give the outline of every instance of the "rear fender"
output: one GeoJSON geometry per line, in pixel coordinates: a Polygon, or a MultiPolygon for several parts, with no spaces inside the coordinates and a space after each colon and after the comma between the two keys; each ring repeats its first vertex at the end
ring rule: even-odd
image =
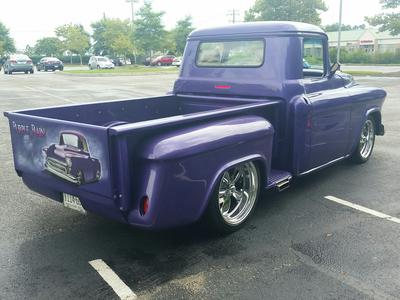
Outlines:
{"type": "Polygon", "coordinates": [[[149,213],[144,216],[139,215],[138,209],[133,208],[128,216],[131,224],[152,226],[156,228],[177,226],[195,222],[201,217],[208,204],[208,202],[221,175],[225,170],[239,163],[252,160],[256,162],[263,180],[270,170],[273,136],[274,131],[272,126],[266,119],[255,116],[239,116],[233,118],[206,123],[171,132],[150,138],[139,152],[142,157],[141,180],[133,185],[139,188],[134,192],[136,201],[145,195],[151,195],[149,213]]]}

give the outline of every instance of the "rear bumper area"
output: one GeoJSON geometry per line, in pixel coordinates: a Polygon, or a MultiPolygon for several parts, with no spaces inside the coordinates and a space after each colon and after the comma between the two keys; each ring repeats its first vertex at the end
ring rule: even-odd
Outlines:
{"type": "Polygon", "coordinates": [[[85,210],[92,213],[124,223],[128,223],[122,212],[118,208],[118,206],[114,199],[85,191],[81,189],[77,189],[75,185],[66,186],[61,182],[47,181],[34,174],[23,173],[22,176],[23,181],[28,188],[42,195],[62,203],[63,200],[62,193],[67,193],[79,197],[85,210]]]}
{"type": "Polygon", "coordinates": [[[25,66],[27,65],[21,66],[16,65],[14,66],[10,66],[9,71],[14,72],[22,72],[31,71],[33,70],[33,66],[25,66]]]}

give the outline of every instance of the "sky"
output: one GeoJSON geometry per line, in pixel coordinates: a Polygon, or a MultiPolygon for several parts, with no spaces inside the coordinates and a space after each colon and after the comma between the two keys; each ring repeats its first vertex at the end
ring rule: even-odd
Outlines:
{"type": "MultiPolygon", "coordinates": [[[[70,0],[66,1],[54,0],[2,0],[0,12],[0,21],[8,27],[12,36],[16,42],[17,49],[24,49],[27,44],[34,46],[36,40],[46,36],[54,36],[54,30],[57,26],[69,23],[80,23],[90,32],[90,24],[103,16],[116,18],[127,19],[131,18],[131,5],[124,0],[70,0]]],[[[245,11],[254,4],[255,0],[157,0],[153,0],[153,9],[165,12],[163,22],[167,29],[173,28],[177,20],[187,15],[191,15],[195,27],[215,26],[229,24],[231,17],[227,15],[234,9],[239,13],[238,18],[242,19],[245,11]]],[[[364,16],[369,16],[380,12],[379,0],[343,0],[343,24],[357,25],[364,23],[364,16]]],[[[323,25],[337,22],[339,13],[339,0],[324,0],[329,9],[321,15],[323,25]]],[[[140,0],[134,5],[137,10],[144,0],[140,0]]]]}

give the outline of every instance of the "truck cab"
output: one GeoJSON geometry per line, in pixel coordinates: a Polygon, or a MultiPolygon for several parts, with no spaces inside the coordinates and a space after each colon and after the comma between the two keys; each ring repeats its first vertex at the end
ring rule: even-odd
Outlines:
{"type": "Polygon", "coordinates": [[[376,135],[381,135],[384,131],[381,121],[381,107],[386,94],[382,89],[371,88],[358,85],[351,76],[332,68],[329,58],[327,35],[317,26],[295,22],[251,22],[221,27],[196,30],[190,34],[184,56],[184,63],[174,87],[174,93],[182,95],[206,95],[220,97],[241,97],[255,101],[263,101],[267,99],[274,99],[280,102],[279,121],[275,124],[273,168],[289,170],[294,175],[302,175],[323,167],[348,156],[355,151],[363,122],[369,116],[373,117],[376,135]]]}

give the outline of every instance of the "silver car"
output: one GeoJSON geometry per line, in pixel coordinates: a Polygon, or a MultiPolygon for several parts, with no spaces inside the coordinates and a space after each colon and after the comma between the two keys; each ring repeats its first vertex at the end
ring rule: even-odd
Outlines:
{"type": "Polygon", "coordinates": [[[102,56],[91,56],[88,63],[89,69],[113,69],[115,66],[109,58],[102,56]]]}
{"type": "Polygon", "coordinates": [[[14,72],[23,72],[28,75],[28,72],[32,74],[34,73],[34,68],[32,60],[26,55],[22,54],[16,54],[9,57],[8,57],[3,66],[4,72],[4,74],[11,74],[14,72]]]}

